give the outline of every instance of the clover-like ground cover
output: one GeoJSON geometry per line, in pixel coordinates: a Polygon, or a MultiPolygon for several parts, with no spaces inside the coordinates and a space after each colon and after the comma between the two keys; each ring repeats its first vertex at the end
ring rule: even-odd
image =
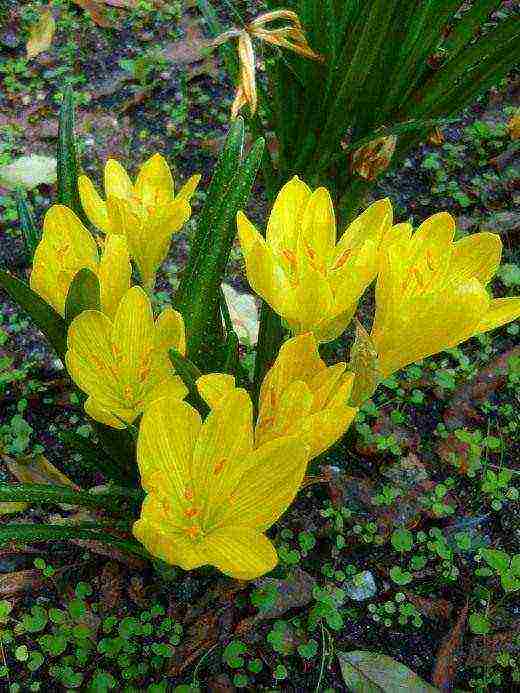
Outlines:
{"type": "MultiPolygon", "coordinates": [[[[281,560],[276,572],[251,584],[229,580],[206,568],[190,573],[138,561],[111,549],[84,542],[1,547],[0,559],[1,683],[9,690],[171,690],[183,684],[208,690],[356,690],[352,670],[372,681],[376,665],[385,677],[377,685],[395,691],[399,661],[424,680],[409,679],[412,691],[452,684],[466,690],[513,690],[519,677],[520,626],[514,556],[520,553],[518,478],[520,471],[520,326],[517,322],[396,373],[365,406],[345,437],[312,465],[319,482],[308,487],[272,532],[281,560]],[[392,658],[353,656],[359,650],[392,658]]],[[[55,99],[63,76],[72,81],[79,95],[78,130],[85,170],[94,176],[108,155],[121,159],[132,172],[150,153],[160,150],[174,162],[181,180],[201,170],[203,177],[193,208],[200,206],[220,139],[226,130],[233,91],[217,61],[200,52],[204,31],[191,8],[140,2],[132,9],[104,8],[107,27],[97,26],[79,6],[54,0],[58,30],[49,50],[29,62],[24,60],[27,28],[40,8],[39,2],[15,3],[0,2],[6,20],[0,29],[2,90],[0,94],[0,166],[26,154],[54,155],[56,140],[55,99]]],[[[390,196],[399,219],[417,222],[444,208],[456,216],[460,234],[487,228],[500,234],[504,245],[503,264],[492,288],[496,296],[518,294],[520,283],[518,149],[505,125],[519,105],[518,74],[513,74],[458,118],[441,127],[442,140],[423,143],[399,169],[380,180],[372,198],[390,196]]],[[[71,433],[89,439],[93,434],[60,364],[35,329],[2,292],[0,334],[0,447],[2,480],[12,480],[13,460],[42,455],[79,485],[103,484],[102,476],[87,476],[80,454],[66,443],[71,433]]],[[[12,193],[0,188],[0,259],[21,277],[27,270],[12,193]]],[[[159,308],[177,284],[194,221],[175,239],[155,296],[159,308]]],[[[19,521],[40,522],[54,514],[74,523],[75,509],[38,507],[19,511],[19,521]]],[[[237,244],[226,280],[240,292],[248,289],[237,244]]],[[[55,196],[54,187],[43,184],[30,193],[38,220],[55,196]]],[[[350,340],[343,336],[326,348],[331,364],[344,356],[350,340]]],[[[259,220],[266,216],[261,187],[257,186],[248,212],[259,220]]],[[[360,309],[361,320],[368,312],[370,295],[360,309]]],[[[252,350],[241,346],[247,364],[252,350]]]]}

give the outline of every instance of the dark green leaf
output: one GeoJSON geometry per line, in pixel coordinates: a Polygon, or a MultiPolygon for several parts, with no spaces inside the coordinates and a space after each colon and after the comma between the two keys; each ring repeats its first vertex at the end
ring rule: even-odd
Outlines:
{"type": "Polygon", "coordinates": [[[65,320],[68,325],[81,313],[86,310],[101,310],[100,303],[100,287],[98,278],[94,272],[87,268],[83,268],[76,273],[70,286],[67,295],[65,306],[65,320]]]}
{"type": "Polygon", "coordinates": [[[41,237],[40,231],[37,227],[30,207],[25,194],[19,191],[16,193],[18,217],[25,245],[28,262],[32,264],[34,253],[41,237]]]}
{"type": "Polygon", "coordinates": [[[79,171],[74,132],[74,98],[72,89],[68,87],[64,94],[59,119],[57,162],[57,201],[73,210],[84,223],[88,223],[81,204],[77,182],[79,171]]]}
{"type": "Polygon", "coordinates": [[[0,269],[0,285],[23,310],[27,312],[37,326],[45,335],[63,362],[67,346],[66,344],[67,326],[62,317],[48,304],[26,284],[7,272],[0,269]]]}

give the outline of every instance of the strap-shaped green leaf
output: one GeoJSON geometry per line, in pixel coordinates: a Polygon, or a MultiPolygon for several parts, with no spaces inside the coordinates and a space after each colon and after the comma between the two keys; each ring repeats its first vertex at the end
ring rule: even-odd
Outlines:
{"type": "Polygon", "coordinates": [[[209,408],[198,392],[196,381],[202,374],[194,363],[182,355],[179,351],[172,347],[169,351],[170,360],[177,374],[182,380],[185,385],[188,389],[189,393],[185,399],[198,410],[203,418],[209,413],[209,408]]]}
{"type": "Polygon", "coordinates": [[[195,236],[191,244],[188,260],[182,275],[182,279],[173,299],[174,305],[181,306],[185,299],[190,285],[199,270],[201,249],[206,247],[220,208],[221,202],[227,191],[235,175],[241,160],[244,143],[244,123],[242,118],[237,118],[230,129],[214,170],[213,176],[208,189],[206,199],[197,221],[197,228],[195,236]]]}
{"type": "Polygon", "coordinates": [[[459,52],[469,44],[477,32],[492,12],[502,5],[502,0],[479,0],[479,2],[474,3],[455,25],[444,44],[444,48],[448,50],[451,57],[455,57],[459,52]]]}
{"type": "Polygon", "coordinates": [[[518,53],[518,41],[520,37],[520,24],[516,18],[512,18],[504,22],[488,35],[479,40],[462,51],[449,61],[428,80],[414,97],[413,104],[410,114],[415,117],[432,112],[437,112],[439,102],[452,92],[463,89],[472,94],[487,87],[479,85],[483,72],[497,73],[493,68],[500,62],[507,64],[508,55],[510,67],[519,62],[518,53]]]}
{"type": "Polygon", "coordinates": [[[72,88],[68,86],[64,93],[59,119],[57,158],[57,201],[73,210],[84,223],[88,223],[81,204],[77,180],[78,180],[79,170],[74,131],[74,98],[72,88]]]}
{"type": "MultiPolygon", "coordinates": [[[[100,443],[95,443],[91,440],[72,431],[66,431],[61,434],[62,442],[81,455],[83,464],[93,472],[99,472],[104,475],[106,479],[124,487],[133,486],[138,475],[134,474],[133,479],[129,474],[127,468],[132,463],[135,467],[134,456],[129,461],[122,459],[121,450],[118,458],[114,459],[110,456],[100,443]]],[[[97,423],[101,430],[102,424],[95,422],[94,427],[97,423]]],[[[81,399],[86,399],[82,392],[81,399]]],[[[124,445],[120,447],[124,450],[124,445]]],[[[97,432],[99,438],[99,429],[97,432]]]]}
{"type": "Polygon", "coordinates": [[[94,272],[87,268],[83,268],[76,273],[70,286],[67,294],[65,306],[65,320],[67,324],[71,324],[72,320],[85,310],[100,310],[100,287],[98,278],[94,272]]]}
{"type": "Polygon", "coordinates": [[[26,253],[29,264],[32,264],[34,253],[42,235],[36,225],[32,211],[25,194],[18,190],[16,194],[18,218],[19,220],[26,251],[26,253]]]}
{"type": "Polygon", "coordinates": [[[130,485],[135,485],[139,479],[139,475],[136,458],[136,446],[134,437],[129,429],[116,429],[96,421],[92,420],[92,425],[102,448],[107,456],[113,461],[119,471],[119,478],[118,482],[125,486],[130,485]]]}
{"type": "Polygon", "coordinates": [[[114,546],[123,551],[148,560],[150,555],[143,546],[136,541],[122,539],[107,532],[108,527],[115,527],[116,522],[108,525],[101,523],[84,523],[72,526],[53,524],[17,524],[13,523],[0,526],[0,546],[12,541],[17,541],[26,543],[31,542],[64,541],[72,539],[95,540],[114,546]]]}
{"type": "Polygon", "coordinates": [[[59,314],[26,284],[4,270],[0,269],[0,285],[23,310],[27,312],[37,326],[45,335],[59,356],[63,361],[66,349],[67,324],[59,314]]]}
{"type": "Polygon", "coordinates": [[[216,209],[210,237],[198,257],[197,275],[189,279],[183,301],[179,308],[183,314],[188,338],[187,352],[190,359],[203,370],[207,370],[208,362],[207,354],[203,353],[205,344],[214,342],[211,328],[218,306],[220,288],[236,232],[236,215],[239,210],[245,207],[264,152],[264,139],[256,141],[245,161],[241,164],[216,209]]]}
{"type": "Polygon", "coordinates": [[[97,509],[105,510],[113,514],[128,514],[128,509],[124,506],[125,501],[135,502],[143,499],[144,493],[134,490],[111,487],[105,491],[97,493],[91,493],[87,491],[77,491],[69,487],[46,484],[17,483],[7,484],[1,483],[0,488],[0,502],[18,502],[22,501],[34,504],[54,504],[61,503],[97,509]]]}

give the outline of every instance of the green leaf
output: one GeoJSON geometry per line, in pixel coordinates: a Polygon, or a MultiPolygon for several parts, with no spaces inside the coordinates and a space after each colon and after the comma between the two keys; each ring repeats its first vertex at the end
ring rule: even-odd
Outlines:
{"type": "MultiPolygon", "coordinates": [[[[1,525],[0,530],[0,546],[10,541],[33,542],[65,541],[69,539],[76,539],[93,540],[112,545],[121,550],[138,556],[142,558],[150,558],[148,552],[136,541],[122,539],[112,535],[106,531],[106,526],[101,523],[84,523],[73,526],[45,524],[13,524],[1,525]]],[[[109,526],[115,526],[116,522],[109,526]]]]}
{"type": "Polygon", "coordinates": [[[65,320],[68,325],[81,313],[86,310],[101,310],[100,301],[100,287],[99,280],[95,273],[91,270],[87,268],[83,268],[76,273],[70,285],[67,295],[65,305],[65,320]]]}
{"type": "Polygon", "coordinates": [[[81,204],[77,180],[79,175],[78,160],[74,132],[74,95],[71,87],[67,87],[63,97],[62,105],[60,110],[58,136],[57,165],[57,201],[73,210],[83,223],[88,223],[81,204]]]}
{"type": "Polygon", "coordinates": [[[238,210],[245,207],[263,155],[264,142],[261,138],[252,147],[248,156],[238,169],[225,190],[221,191],[221,199],[214,201],[215,209],[210,216],[212,220],[211,235],[200,250],[197,260],[197,273],[188,280],[182,302],[176,304],[183,315],[188,337],[188,357],[199,367],[206,372],[210,372],[212,365],[211,351],[218,345],[214,324],[216,317],[219,323],[218,309],[219,291],[236,232],[235,220],[238,210]],[[210,354],[204,352],[208,342],[210,354]]]}
{"type": "Polygon", "coordinates": [[[27,201],[25,194],[18,192],[16,193],[18,217],[22,234],[24,240],[27,257],[29,264],[32,264],[34,253],[41,237],[40,232],[36,225],[32,211],[27,201]]]}
{"type": "MultiPolygon", "coordinates": [[[[107,510],[112,513],[121,514],[126,512],[122,501],[128,498],[128,492],[112,487],[105,492],[93,494],[86,491],[77,491],[69,487],[47,484],[15,483],[5,484],[0,482],[0,502],[14,502],[23,501],[33,504],[56,504],[60,503],[107,510]]],[[[131,500],[136,500],[132,495],[131,500]]]]}
{"type": "Polygon", "coordinates": [[[26,284],[4,270],[0,269],[0,285],[19,306],[28,313],[36,325],[46,336],[63,362],[66,349],[67,324],[59,314],[26,284]]]}
{"type": "Polygon", "coordinates": [[[482,635],[490,632],[491,628],[489,620],[485,614],[476,612],[470,614],[468,621],[470,629],[474,634],[478,634],[482,635]]]}
{"type": "Polygon", "coordinates": [[[391,537],[391,542],[395,549],[402,552],[407,552],[411,550],[413,545],[413,534],[408,530],[404,528],[399,528],[394,531],[391,537]]]}
{"type": "Polygon", "coordinates": [[[479,30],[490,14],[498,8],[502,4],[502,0],[481,0],[473,4],[464,14],[457,24],[456,23],[445,42],[444,47],[449,53],[451,57],[455,57],[460,51],[468,45],[479,30]]]}
{"type": "Polygon", "coordinates": [[[501,574],[501,584],[503,588],[506,592],[511,592],[516,591],[520,589],[520,579],[514,575],[513,571],[506,571],[501,574]]]}
{"type": "Polygon", "coordinates": [[[399,691],[407,691],[407,693],[439,693],[437,689],[427,683],[406,666],[386,655],[359,650],[348,652],[337,652],[342,675],[347,689],[351,693],[395,693],[399,691]]]}
{"type": "Polygon", "coordinates": [[[177,374],[182,380],[184,384],[188,389],[189,393],[186,400],[196,408],[203,418],[210,412],[209,407],[200,395],[196,385],[196,381],[202,374],[196,365],[173,347],[169,351],[170,360],[177,374]]]}
{"type": "Polygon", "coordinates": [[[412,573],[407,571],[403,571],[399,566],[393,566],[390,570],[390,576],[393,581],[394,582],[399,585],[404,585],[408,584],[412,581],[413,577],[412,573]]]}
{"type": "Polygon", "coordinates": [[[501,573],[509,570],[510,564],[510,557],[506,552],[497,550],[489,549],[482,549],[481,554],[484,559],[489,566],[493,568],[498,572],[501,573]]]}

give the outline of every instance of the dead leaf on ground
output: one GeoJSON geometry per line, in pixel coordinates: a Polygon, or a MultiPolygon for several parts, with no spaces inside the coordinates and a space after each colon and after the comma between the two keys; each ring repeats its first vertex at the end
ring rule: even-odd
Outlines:
{"type": "Polygon", "coordinates": [[[459,388],[453,394],[443,415],[444,423],[451,429],[464,427],[471,423],[481,423],[486,419],[477,408],[479,404],[483,402],[494,392],[502,387],[506,381],[508,369],[508,362],[511,357],[520,356],[520,346],[513,348],[496,358],[478,374],[475,379],[459,388]]]}
{"type": "Polygon", "coordinates": [[[427,683],[405,665],[386,655],[364,651],[354,651],[350,652],[338,652],[337,654],[343,678],[348,690],[352,693],[395,693],[399,691],[407,691],[411,693],[438,693],[437,689],[427,683]]]}
{"type": "Polygon", "coordinates": [[[184,32],[184,37],[172,43],[166,45],[162,51],[162,56],[184,69],[189,80],[201,74],[208,74],[213,75],[218,72],[216,57],[213,53],[207,53],[212,40],[205,38],[201,30],[200,20],[190,18],[182,21],[180,27],[184,32]]]}
{"type": "Polygon", "coordinates": [[[5,596],[15,594],[22,591],[33,591],[40,587],[43,581],[41,571],[36,569],[27,569],[4,574],[0,575],[0,595],[5,596]]]}
{"type": "Polygon", "coordinates": [[[147,566],[145,561],[120,550],[115,547],[96,540],[71,539],[70,542],[87,549],[93,553],[108,557],[114,560],[129,566],[130,567],[137,570],[142,570],[147,566]]]}
{"type": "Polygon", "coordinates": [[[116,28],[117,25],[110,21],[106,15],[106,9],[103,2],[99,2],[95,0],[71,0],[77,5],[88,13],[95,24],[103,28],[116,28]]]}
{"type": "Polygon", "coordinates": [[[37,22],[30,27],[29,36],[26,46],[27,58],[29,60],[41,53],[46,51],[50,48],[54,35],[56,27],[54,18],[50,9],[41,12],[40,16],[37,22]]]}
{"type": "Polygon", "coordinates": [[[499,652],[504,651],[516,656],[520,651],[520,644],[517,637],[520,633],[520,620],[516,620],[513,628],[506,631],[499,632],[492,635],[480,636],[475,636],[472,640],[467,658],[465,663],[467,667],[492,665],[496,663],[496,656],[499,652]]]}
{"type": "Polygon", "coordinates": [[[413,604],[419,612],[429,618],[436,619],[447,619],[449,618],[453,608],[452,604],[447,600],[439,598],[429,598],[415,594],[412,592],[406,591],[405,593],[409,602],[413,604]]]}
{"type": "Polygon", "coordinates": [[[444,690],[451,689],[456,672],[460,669],[460,660],[462,640],[464,634],[469,605],[468,601],[460,613],[460,614],[453,628],[443,641],[438,651],[432,677],[434,684],[444,690]]]}

